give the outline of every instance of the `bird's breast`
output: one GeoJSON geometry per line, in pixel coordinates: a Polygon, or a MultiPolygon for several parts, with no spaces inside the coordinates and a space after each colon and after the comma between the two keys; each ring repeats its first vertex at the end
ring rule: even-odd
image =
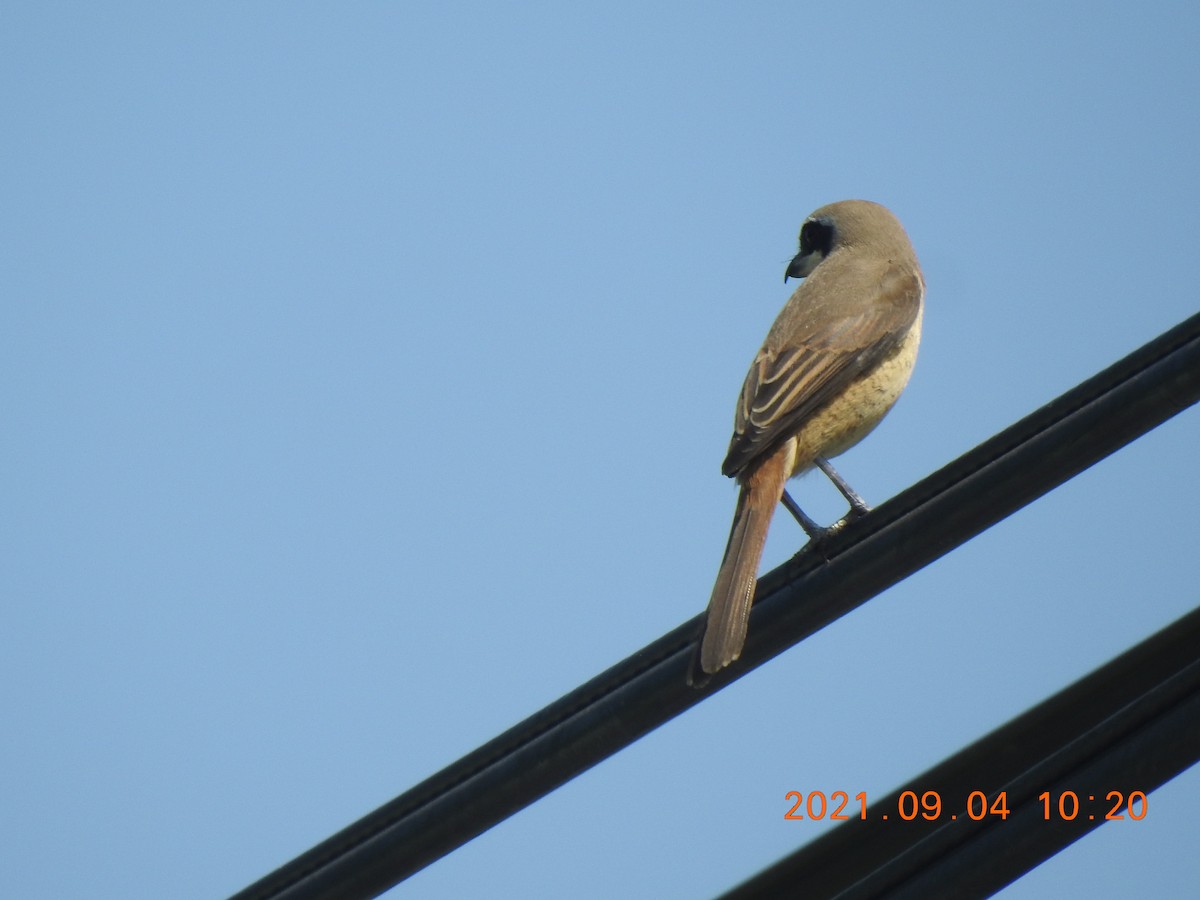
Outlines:
{"type": "Polygon", "coordinates": [[[921,312],[917,317],[908,333],[893,353],[883,359],[876,367],[849,384],[843,392],[813,415],[797,432],[794,477],[812,468],[816,457],[832,458],[851,448],[875,428],[895,403],[908,381],[916,360],[921,331],[921,312]]]}

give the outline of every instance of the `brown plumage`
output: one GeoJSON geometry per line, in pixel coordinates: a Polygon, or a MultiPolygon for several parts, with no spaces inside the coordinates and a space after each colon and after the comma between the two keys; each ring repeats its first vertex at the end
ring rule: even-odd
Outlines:
{"type": "Polygon", "coordinates": [[[722,469],[725,475],[737,478],[740,488],[733,526],[710,601],[699,663],[705,673],[714,673],[738,658],[743,647],[758,567],[770,522],[787,480],[852,447],[879,423],[905,387],[914,363],[920,335],[924,285],[916,255],[899,221],[885,208],[869,201],[849,200],[819,208],[805,221],[800,234],[800,248],[785,275],[804,279],[782,309],[748,372],[737,406],[733,436],[722,469]]]}

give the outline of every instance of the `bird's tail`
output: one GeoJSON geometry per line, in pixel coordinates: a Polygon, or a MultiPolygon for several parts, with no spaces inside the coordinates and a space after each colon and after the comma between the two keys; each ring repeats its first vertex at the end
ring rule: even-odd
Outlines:
{"type": "Polygon", "coordinates": [[[710,599],[705,630],[700,652],[700,666],[704,673],[715,673],[738,658],[745,642],[748,617],[755,589],[757,572],[771,520],[791,471],[794,449],[786,444],[755,469],[742,483],[731,533],[710,599]]]}

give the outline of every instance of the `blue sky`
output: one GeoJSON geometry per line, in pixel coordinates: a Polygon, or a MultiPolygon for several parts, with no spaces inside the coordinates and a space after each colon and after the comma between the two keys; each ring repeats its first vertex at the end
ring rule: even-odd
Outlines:
{"type": "MultiPolygon", "coordinates": [[[[727,534],[735,487],[719,473],[742,376],[789,290],[781,281],[803,217],[829,201],[860,196],[888,204],[908,227],[928,280],[924,343],[909,390],[881,427],[838,465],[867,500],[880,502],[1194,312],[1200,14],[1194,4],[823,4],[44,4],[9,4],[0,14],[0,231],[0,503],[5,561],[0,570],[0,798],[0,895],[17,897],[216,897],[239,889],[703,609],[727,534]]],[[[782,819],[789,790],[883,794],[1194,607],[1199,416],[1192,409],[397,888],[392,897],[705,897],[732,886],[822,830],[782,819]]],[[[1200,880],[1194,835],[1200,772],[1191,770],[1152,795],[1147,819],[1104,826],[1001,894],[1006,898],[1183,894],[1200,880]]],[[[810,514],[831,522],[844,508],[818,475],[793,489],[810,514]]],[[[764,568],[786,560],[804,536],[783,517],[769,539],[764,568]]]]}

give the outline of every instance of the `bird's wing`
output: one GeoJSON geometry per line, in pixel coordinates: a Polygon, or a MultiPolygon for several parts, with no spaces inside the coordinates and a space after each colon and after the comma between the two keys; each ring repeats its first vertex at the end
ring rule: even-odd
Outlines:
{"type": "Polygon", "coordinates": [[[735,416],[735,428],[722,471],[731,478],[791,436],[812,416],[859,378],[868,373],[897,349],[919,314],[923,287],[919,274],[891,267],[877,283],[876,296],[856,298],[844,316],[815,316],[809,324],[802,324],[778,351],[764,346],[754,361],[745,380],[735,416]]]}

